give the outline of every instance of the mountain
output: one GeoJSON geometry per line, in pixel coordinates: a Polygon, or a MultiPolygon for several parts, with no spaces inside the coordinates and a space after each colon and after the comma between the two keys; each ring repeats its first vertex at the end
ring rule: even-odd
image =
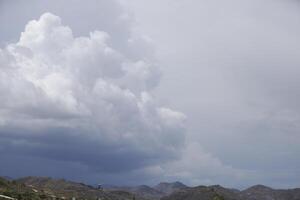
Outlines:
{"type": "Polygon", "coordinates": [[[179,182],[167,183],[168,182],[163,182],[153,187],[147,186],[148,185],[143,185],[131,187],[108,186],[104,187],[106,191],[125,191],[129,192],[133,194],[141,199],[152,200],[158,200],[161,198],[181,189],[186,188],[187,188],[187,186],[179,182]]]}
{"type": "Polygon", "coordinates": [[[2,178],[9,181],[10,181],[14,179],[8,176],[0,176],[0,178],[2,178]]]}
{"type": "Polygon", "coordinates": [[[168,183],[164,182],[152,187],[146,185],[142,185],[134,187],[128,187],[108,186],[103,189],[98,189],[92,186],[81,183],[78,183],[61,179],[54,179],[46,177],[27,177],[15,180],[9,180],[0,177],[0,200],[5,199],[5,196],[12,197],[19,200],[49,200],[58,199],[56,200],[71,199],[74,197],[79,200],[87,199],[88,200],[94,200],[98,199],[105,200],[300,200],[300,189],[290,189],[286,190],[280,189],[275,189],[262,185],[256,185],[242,191],[223,187],[219,185],[207,186],[188,187],[180,182],[168,183]]]}
{"type": "Polygon", "coordinates": [[[164,194],[146,185],[142,185],[135,187],[129,192],[131,192],[145,199],[160,199],[163,195],[164,197],[164,194]]]}
{"type": "Polygon", "coordinates": [[[22,184],[38,192],[42,192],[48,196],[56,197],[64,199],[70,199],[75,196],[78,199],[91,199],[114,200],[130,200],[134,199],[134,195],[128,192],[124,191],[118,191],[106,192],[102,190],[97,189],[93,187],[82,183],[78,183],[70,181],[67,181],[63,179],[54,179],[47,177],[27,177],[16,180],[17,183],[22,184]]]}
{"type": "Polygon", "coordinates": [[[253,186],[245,190],[240,193],[240,197],[244,198],[246,200],[300,200],[300,189],[299,189],[277,190],[263,185],[255,185],[257,186],[253,186]]]}
{"type": "Polygon", "coordinates": [[[154,189],[166,195],[168,195],[176,191],[180,191],[179,190],[187,188],[187,186],[180,182],[174,182],[170,183],[166,182],[162,182],[158,184],[159,185],[154,186],[154,189]]]}
{"type": "Polygon", "coordinates": [[[223,188],[220,186],[212,186],[208,187],[204,186],[197,186],[199,187],[194,187],[182,189],[169,195],[169,196],[164,197],[160,200],[239,200],[237,195],[235,191],[229,189],[223,188]]]}
{"type": "Polygon", "coordinates": [[[112,186],[107,186],[105,187],[105,191],[125,191],[129,192],[133,194],[140,199],[151,200],[157,200],[164,196],[165,196],[165,194],[159,191],[158,191],[151,187],[146,185],[141,185],[139,186],[130,187],[112,186]]]}
{"type": "Polygon", "coordinates": [[[161,198],[161,200],[300,200],[300,189],[278,190],[267,187],[262,185],[258,185],[254,186],[242,191],[231,189],[225,188],[217,185],[215,186],[201,186],[189,188],[182,189],[179,191],[173,193],[168,196],[161,198]]]}
{"type": "Polygon", "coordinates": [[[51,197],[46,195],[45,193],[41,191],[37,191],[30,187],[28,187],[25,185],[16,181],[11,181],[0,177],[0,195],[1,195],[0,199],[6,199],[5,196],[21,200],[38,200],[43,199],[48,200],[52,199],[51,197]]]}
{"type": "Polygon", "coordinates": [[[39,191],[43,191],[48,194],[50,195],[68,198],[75,197],[97,198],[101,198],[105,197],[105,194],[103,194],[103,191],[97,190],[92,187],[85,185],[81,183],[77,183],[69,181],[65,181],[64,179],[54,179],[47,177],[27,177],[16,180],[17,182],[22,183],[39,191]]]}

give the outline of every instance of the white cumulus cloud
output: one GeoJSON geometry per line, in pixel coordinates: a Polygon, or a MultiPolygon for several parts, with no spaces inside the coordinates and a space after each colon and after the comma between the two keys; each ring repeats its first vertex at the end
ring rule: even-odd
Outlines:
{"type": "MultiPolygon", "coordinates": [[[[45,13],[39,19],[28,22],[18,42],[9,44],[0,51],[0,129],[1,145],[0,154],[8,153],[14,155],[21,155],[59,161],[66,161],[79,163],[97,171],[113,171],[132,170],[176,158],[184,144],[184,114],[159,105],[151,94],[151,90],[156,86],[160,78],[160,72],[152,58],[126,56],[130,49],[118,50],[111,45],[114,39],[109,33],[102,31],[92,31],[89,36],[75,38],[70,27],[64,25],[60,17],[50,13],[45,13]]],[[[132,38],[127,38],[128,48],[132,45],[132,38]]]]}

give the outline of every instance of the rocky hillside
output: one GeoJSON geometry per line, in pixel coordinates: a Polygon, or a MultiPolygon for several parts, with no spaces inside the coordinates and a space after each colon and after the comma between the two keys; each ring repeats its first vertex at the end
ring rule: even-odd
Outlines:
{"type": "Polygon", "coordinates": [[[132,193],[138,197],[142,199],[155,200],[157,200],[174,192],[184,188],[187,188],[187,186],[179,182],[175,182],[171,183],[163,182],[164,183],[159,183],[159,184],[153,187],[148,186],[146,185],[142,185],[134,187],[122,187],[110,186],[106,187],[106,190],[109,191],[119,190],[126,191],[132,193]]]}
{"type": "Polygon", "coordinates": [[[241,191],[233,189],[224,188],[218,185],[216,186],[201,186],[183,189],[177,192],[175,192],[168,196],[162,198],[161,200],[300,200],[300,189],[280,190],[273,189],[265,186],[260,185],[254,186],[245,190],[241,191]]]}
{"type": "Polygon", "coordinates": [[[91,199],[112,200],[134,200],[132,199],[141,200],[137,198],[132,194],[126,191],[106,191],[100,190],[92,186],[81,183],[71,182],[73,181],[67,181],[63,179],[54,179],[47,177],[27,177],[21,179],[15,180],[18,182],[24,184],[29,187],[31,187],[39,191],[43,191],[45,193],[49,195],[61,197],[68,199],[71,199],[72,197],[76,197],[76,199],[91,199]]]}
{"type": "Polygon", "coordinates": [[[170,195],[166,197],[163,197],[162,200],[238,200],[238,195],[233,191],[223,188],[219,186],[212,186],[208,187],[204,186],[200,186],[196,187],[183,189],[177,192],[175,192],[170,195]]]}
{"type": "Polygon", "coordinates": [[[129,192],[133,194],[138,198],[140,199],[151,200],[157,200],[166,195],[156,190],[149,186],[145,185],[139,185],[141,186],[129,187],[111,186],[107,186],[105,187],[105,191],[111,191],[109,192],[118,191],[125,191],[129,192]]]}
{"type": "Polygon", "coordinates": [[[300,189],[279,190],[277,190],[261,185],[256,185],[245,190],[240,193],[240,197],[245,199],[248,200],[300,200],[300,189]]]}
{"type": "Polygon", "coordinates": [[[73,196],[77,199],[82,199],[93,200],[97,199],[106,200],[132,200],[134,199],[139,200],[132,194],[128,192],[124,191],[116,191],[106,192],[95,188],[91,186],[80,183],[73,182],[62,179],[54,179],[46,177],[28,177],[20,179],[11,181],[0,178],[0,195],[4,195],[10,197],[20,200],[39,200],[46,199],[44,200],[53,199],[72,199],[73,196]]]}
{"type": "Polygon", "coordinates": [[[111,186],[102,190],[82,183],[78,183],[61,179],[55,179],[44,177],[27,177],[16,180],[9,180],[2,178],[0,178],[0,200],[5,199],[5,196],[20,200],[47,200],[58,199],[56,200],[71,199],[74,197],[79,200],[83,199],[92,200],[100,199],[103,200],[300,200],[300,189],[278,190],[261,185],[257,185],[241,191],[234,189],[229,189],[218,185],[208,186],[188,187],[179,182],[169,183],[161,183],[153,187],[143,185],[135,187],[115,187],[111,186]]]}
{"type": "Polygon", "coordinates": [[[5,196],[20,200],[33,200],[48,199],[52,199],[52,198],[41,191],[37,191],[30,187],[28,187],[24,184],[20,183],[16,181],[11,181],[0,177],[0,195],[3,195],[0,199],[5,199],[4,196],[5,196]]]}
{"type": "Polygon", "coordinates": [[[168,195],[172,193],[180,190],[183,189],[187,188],[187,186],[180,182],[174,182],[170,183],[166,182],[161,182],[163,183],[160,183],[154,187],[154,189],[166,195],[168,195]]]}

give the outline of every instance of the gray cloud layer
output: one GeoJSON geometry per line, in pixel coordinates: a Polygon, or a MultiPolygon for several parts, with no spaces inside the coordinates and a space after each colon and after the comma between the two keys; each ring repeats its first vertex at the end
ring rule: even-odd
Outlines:
{"type": "Polygon", "coordinates": [[[188,117],[188,143],[197,141],[204,151],[220,161],[223,165],[232,167],[235,175],[241,178],[236,179],[232,174],[213,175],[225,170],[213,170],[212,174],[207,173],[204,167],[199,167],[190,180],[194,180],[198,183],[220,183],[231,186],[248,186],[252,184],[262,183],[277,187],[299,187],[299,169],[300,163],[298,157],[300,152],[299,143],[299,83],[298,78],[300,70],[299,49],[300,43],[299,36],[299,1],[268,0],[264,1],[254,0],[203,1],[199,0],[175,1],[137,1],[124,1],[135,13],[142,30],[151,36],[156,43],[159,57],[163,65],[164,78],[159,87],[159,95],[165,101],[184,112],[188,117]],[[170,101],[165,98],[164,94],[175,97],[181,96],[175,101],[170,101]]]}
{"type": "MultiPolygon", "coordinates": [[[[9,170],[3,166],[2,171],[18,170],[21,166],[22,175],[26,175],[30,168],[43,168],[45,164],[40,164],[40,158],[50,165],[63,162],[76,164],[88,168],[90,173],[126,173],[177,158],[184,143],[184,124],[185,116],[181,113],[158,105],[150,92],[157,84],[160,78],[160,73],[152,59],[145,57],[139,57],[138,53],[128,55],[141,42],[148,43],[130,34],[119,49],[114,48],[112,42],[114,38],[106,32],[94,31],[85,37],[76,37],[68,26],[63,25],[61,18],[50,13],[45,13],[39,19],[28,22],[18,42],[9,44],[0,51],[1,64],[0,79],[0,96],[1,100],[0,113],[1,158],[12,166],[9,170]],[[24,166],[14,164],[18,156],[22,160],[28,160],[32,163],[24,166]]],[[[57,174],[52,171],[40,170],[45,173],[56,176],[68,170],[66,165],[57,174]]]]}
{"type": "Polygon", "coordinates": [[[299,52],[300,42],[299,37],[299,5],[298,1],[268,0],[238,0],[218,1],[190,0],[184,1],[162,0],[119,0],[122,4],[108,0],[91,0],[87,3],[77,0],[44,2],[33,0],[29,1],[0,1],[0,21],[1,27],[0,44],[2,48],[0,54],[0,114],[0,157],[3,162],[0,167],[0,174],[20,176],[27,175],[48,175],[87,181],[123,184],[153,183],[164,180],[171,181],[180,180],[190,184],[221,184],[234,187],[243,187],[253,184],[261,183],[276,187],[299,187],[300,174],[299,149],[299,52]],[[180,109],[188,116],[187,125],[183,114],[170,108],[180,109]],[[164,101],[170,109],[162,107],[164,101]],[[126,7],[133,12],[123,12],[126,7]],[[152,38],[145,36],[143,31],[152,38]],[[164,76],[161,80],[161,70],[164,76]]]}

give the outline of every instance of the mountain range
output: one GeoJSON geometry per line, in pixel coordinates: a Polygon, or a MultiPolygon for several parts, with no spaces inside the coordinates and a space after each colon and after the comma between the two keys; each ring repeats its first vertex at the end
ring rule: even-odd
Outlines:
{"type": "Polygon", "coordinates": [[[73,196],[77,199],[126,200],[300,200],[300,189],[275,189],[262,185],[256,185],[244,190],[241,190],[226,188],[219,185],[205,186],[189,187],[179,182],[171,182],[173,183],[164,182],[152,187],[145,185],[131,187],[125,186],[111,186],[105,185],[100,190],[96,187],[82,183],[73,182],[62,179],[54,179],[47,177],[27,177],[13,180],[9,178],[0,178],[0,200],[3,199],[2,195],[20,200],[63,199],[72,199],[73,196]]]}
{"type": "Polygon", "coordinates": [[[202,186],[186,188],[186,189],[175,192],[168,196],[160,198],[162,200],[300,200],[300,189],[296,189],[280,190],[273,189],[266,186],[260,185],[253,186],[245,190],[240,191],[235,189],[224,188],[224,187],[217,185],[213,186],[202,186]]]}
{"type": "Polygon", "coordinates": [[[141,185],[133,187],[126,187],[112,186],[108,186],[104,187],[106,191],[126,191],[131,193],[135,195],[139,198],[145,199],[156,200],[157,200],[165,196],[167,196],[175,192],[189,187],[179,182],[174,182],[170,183],[166,182],[162,182],[157,185],[153,187],[152,187],[145,185],[141,185]]]}

